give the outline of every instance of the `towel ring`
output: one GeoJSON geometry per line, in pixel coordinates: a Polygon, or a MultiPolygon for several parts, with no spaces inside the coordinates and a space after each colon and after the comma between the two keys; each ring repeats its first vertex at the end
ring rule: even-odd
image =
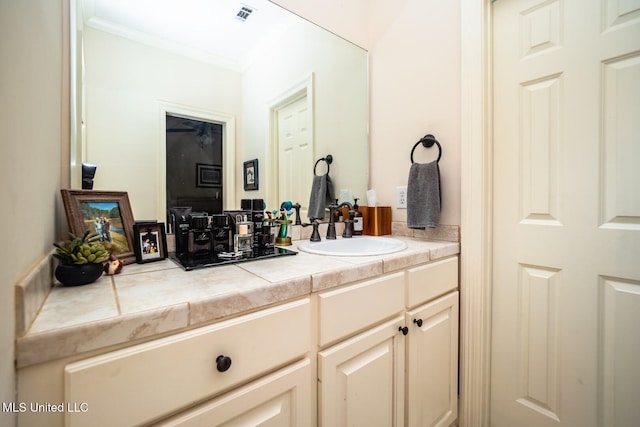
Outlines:
{"type": "Polygon", "coordinates": [[[333,158],[332,159],[332,155],[328,155],[325,157],[321,158],[317,160],[314,166],[314,175],[317,176],[316,172],[316,168],[319,162],[321,161],[325,161],[327,164],[327,175],[329,172],[329,166],[332,162],[333,158]]]}
{"type": "Polygon", "coordinates": [[[433,147],[434,143],[439,147],[439,152],[437,160],[438,163],[442,155],[442,148],[440,144],[433,135],[427,134],[416,143],[413,147],[410,158],[412,164],[414,163],[413,156],[415,150],[418,145],[421,144],[426,148],[433,147]]]}

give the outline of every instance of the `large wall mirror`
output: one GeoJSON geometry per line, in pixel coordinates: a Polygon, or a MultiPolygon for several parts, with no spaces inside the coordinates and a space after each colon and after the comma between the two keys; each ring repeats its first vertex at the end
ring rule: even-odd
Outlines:
{"type": "MultiPolygon", "coordinates": [[[[356,197],[364,198],[369,183],[368,108],[368,55],[365,50],[305,20],[267,0],[71,0],[72,115],[71,187],[81,188],[80,166],[83,162],[97,165],[94,189],[128,191],[136,219],[165,221],[167,202],[167,183],[176,179],[168,166],[176,162],[182,151],[170,135],[175,131],[186,141],[191,134],[203,150],[213,128],[222,144],[222,153],[215,154],[216,162],[197,155],[197,146],[186,148],[195,158],[182,178],[195,186],[216,188],[224,209],[238,209],[242,198],[264,198],[270,210],[286,199],[307,206],[316,162],[330,153],[334,158],[329,170],[337,196],[345,189],[356,197]],[[243,163],[257,159],[259,181],[245,190],[243,163]]],[[[323,162],[316,169],[317,174],[327,173],[323,162]]]]}

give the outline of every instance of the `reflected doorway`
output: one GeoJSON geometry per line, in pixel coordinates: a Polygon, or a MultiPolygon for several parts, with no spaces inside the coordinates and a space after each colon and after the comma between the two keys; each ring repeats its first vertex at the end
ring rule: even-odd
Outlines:
{"type": "Polygon", "coordinates": [[[306,95],[305,95],[281,107],[276,110],[278,131],[277,135],[278,153],[278,201],[284,201],[288,200],[301,205],[300,214],[301,218],[307,218],[312,179],[310,174],[313,170],[313,139],[311,123],[311,113],[306,95]]]}
{"type": "MultiPolygon", "coordinates": [[[[190,206],[193,211],[204,212],[210,214],[223,212],[223,124],[210,122],[170,114],[166,114],[166,208],[168,213],[170,208],[178,206],[183,207],[190,206]]],[[[168,217],[167,224],[172,224],[168,217]]]]}

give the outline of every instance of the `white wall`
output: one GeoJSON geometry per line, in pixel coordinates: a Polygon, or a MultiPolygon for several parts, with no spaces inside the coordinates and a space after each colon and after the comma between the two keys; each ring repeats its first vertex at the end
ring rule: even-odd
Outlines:
{"type": "MultiPolygon", "coordinates": [[[[68,159],[61,160],[62,141],[68,136],[68,128],[62,125],[62,118],[69,119],[64,109],[65,101],[63,94],[63,5],[69,2],[61,0],[0,1],[0,50],[2,57],[0,64],[0,171],[0,199],[2,203],[0,259],[0,402],[15,401],[14,345],[15,317],[14,285],[37,263],[49,253],[63,222],[59,192],[62,170],[68,170],[68,159]]],[[[0,425],[7,426],[16,424],[14,414],[0,411],[0,425]]]]}
{"type": "Polygon", "coordinates": [[[159,100],[225,114],[231,116],[238,116],[241,112],[241,77],[239,73],[138,43],[133,43],[120,37],[85,26],[84,33],[86,71],[87,135],[87,161],[98,165],[94,190],[128,191],[135,219],[156,218],[157,214],[159,146],[159,100]]]}
{"type": "MultiPolygon", "coordinates": [[[[407,184],[411,148],[426,133],[433,133],[444,148],[440,163],[443,202],[441,224],[460,225],[460,42],[460,2],[435,0],[325,0],[320,8],[315,3],[292,0],[272,0],[288,9],[363,46],[370,52],[371,140],[371,185],[377,192],[382,204],[395,206],[395,187],[407,184]]],[[[416,149],[415,161],[424,162],[434,159],[433,154],[420,147],[416,149]]],[[[393,208],[393,220],[406,221],[406,211],[393,208]]]]}

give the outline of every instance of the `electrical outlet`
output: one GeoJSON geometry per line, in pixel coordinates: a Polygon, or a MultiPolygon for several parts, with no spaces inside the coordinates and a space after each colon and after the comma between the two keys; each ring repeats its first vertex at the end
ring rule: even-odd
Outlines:
{"type": "Polygon", "coordinates": [[[397,203],[397,208],[402,209],[406,209],[407,207],[407,186],[399,186],[401,187],[396,187],[397,203]]]}

